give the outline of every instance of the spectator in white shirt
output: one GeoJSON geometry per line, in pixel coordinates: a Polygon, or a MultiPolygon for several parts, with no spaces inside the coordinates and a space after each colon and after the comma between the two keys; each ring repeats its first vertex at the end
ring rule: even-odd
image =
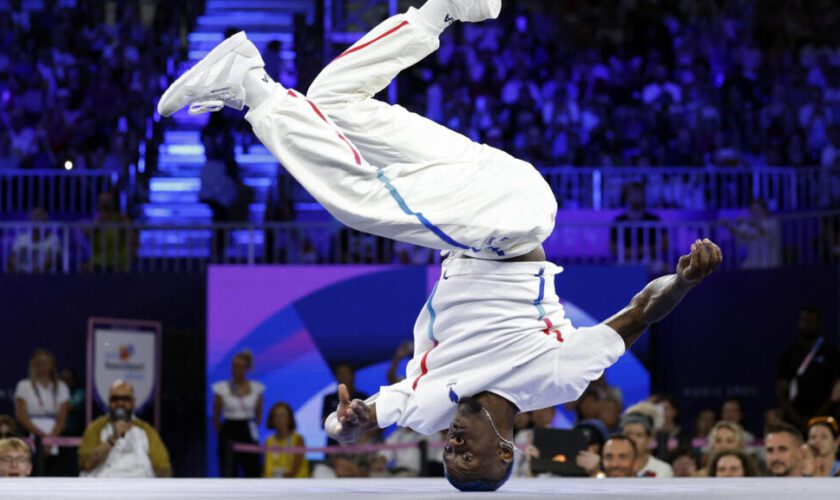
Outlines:
{"type": "Polygon", "coordinates": [[[654,422],[652,417],[646,414],[630,412],[625,414],[621,422],[621,432],[635,442],[637,453],[635,463],[636,477],[649,477],[668,478],[673,477],[673,469],[669,464],[652,456],[650,452],[653,440],[653,434],[654,422]]]}
{"type": "MultiPolygon", "coordinates": [[[[21,380],[17,385],[14,396],[15,400],[15,415],[24,430],[33,436],[44,437],[53,437],[61,435],[65,425],[69,409],[69,391],[66,385],[59,380],[54,356],[50,351],[38,348],[30,359],[29,368],[29,378],[21,380]]],[[[46,447],[42,452],[47,454],[44,464],[44,475],[57,475],[61,473],[61,464],[56,447],[46,447]]]]}
{"type": "Polygon", "coordinates": [[[235,355],[232,361],[232,376],[230,380],[219,381],[213,384],[212,389],[214,395],[213,408],[213,422],[218,435],[218,445],[219,467],[224,477],[261,477],[260,455],[254,454],[235,453],[233,457],[228,457],[228,444],[232,442],[258,444],[259,440],[257,422],[261,420],[264,398],[265,386],[260,382],[246,379],[246,375],[253,365],[253,358],[250,350],[243,350],[235,355]]]}

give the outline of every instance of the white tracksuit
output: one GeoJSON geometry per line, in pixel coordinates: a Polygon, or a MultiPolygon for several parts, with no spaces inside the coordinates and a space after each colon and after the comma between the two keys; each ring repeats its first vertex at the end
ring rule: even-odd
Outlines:
{"type": "Polygon", "coordinates": [[[553,230],[557,204],[547,183],[531,165],[494,148],[480,144],[405,109],[372,99],[401,71],[435,51],[440,42],[423,28],[412,8],[409,12],[386,20],[326,67],[311,86],[308,99],[294,91],[277,92],[246,115],[257,136],[285,167],[333,216],[352,228],[397,240],[451,252],[442,276],[414,326],[415,351],[404,382],[383,388],[374,399],[381,427],[396,423],[427,434],[448,426],[458,398],[489,390],[507,398],[523,412],[577,399],[581,392],[625,351],[622,339],[607,326],[576,330],[568,322],[554,290],[554,275],[562,270],[547,262],[495,262],[525,254],[538,246],[553,230]]]}

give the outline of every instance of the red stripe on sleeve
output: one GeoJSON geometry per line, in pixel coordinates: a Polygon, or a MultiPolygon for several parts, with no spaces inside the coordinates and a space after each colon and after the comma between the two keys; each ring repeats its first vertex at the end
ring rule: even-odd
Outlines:
{"type": "Polygon", "coordinates": [[[421,373],[414,381],[411,388],[415,391],[417,386],[420,379],[428,373],[428,368],[426,363],[429,353],[437,347],[439,343],[438,341],[435,341],[434,346],[425,353],[421,361],[421,373]]]}

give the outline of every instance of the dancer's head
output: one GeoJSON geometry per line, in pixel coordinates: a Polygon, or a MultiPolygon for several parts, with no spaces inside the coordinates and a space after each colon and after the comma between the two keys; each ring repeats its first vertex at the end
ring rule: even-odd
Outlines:
{"type": "Polygon", "coordinates": [[[482,407],[476,398],[460,398],[456,415],[451,424],[447,436],[447,443],[444,449],[444,463],[446,477],[453,486],[462,491],[494,491],[501,487],[510,477],[512,470],[514,450],[514,443],[500,435],[505,431],[512,434],[512,428],[501,429],[488,410],[482,407]]]}

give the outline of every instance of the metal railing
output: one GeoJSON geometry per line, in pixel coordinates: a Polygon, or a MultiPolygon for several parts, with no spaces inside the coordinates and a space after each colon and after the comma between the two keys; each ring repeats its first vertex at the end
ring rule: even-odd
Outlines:
{"type": "Polygon", "coordinates": [[[42,207],[49,213],[69,217],[92,214],[96,208],[98,195],[104,191],[112,190],[117,183],[118,178],[115,173],[95,171],[25,170],[0,170],[0,215],[5,217],[26,214],[35,207],[42,207]]]}
{"type": "MultiPolygon", "coordinates": [[[[40,273],[66,273],[99,272],[117,273],[204,272],[209,264],[261,265],[266,264],[434,264],[441,260],[438,252],[391,241],[355,231],[333,223],[279,223],[259,225],[231,224],[180,226],[126,224],[0,222],[0,261],[3,272],[40,273]]],[[[652,272],[668,272],[696,238],[709,237],[723,248],[726,269],[821,265],[840,261],[840,210],[781,215],[762,220],[716,221],[592,222],[561,221],[544,244],[549,259],[563,265],[593,264],[648,265],[652,272]]]]}
{"type": "Polygon", "coordinates": [[[640,183],[645,187],[648,208],[674,208],[694,210],[734,209],[747,207],[753,199],[763,199],[772,207],[781,211],[808,210],[840,206],[840,168],[826,169],[815,167],[608,167],[601,168],[580,167],[545,167],[540,169],[556,196],[562,207],[596,209],[621,208],[623,189],[628,183],[640,183]]]}

